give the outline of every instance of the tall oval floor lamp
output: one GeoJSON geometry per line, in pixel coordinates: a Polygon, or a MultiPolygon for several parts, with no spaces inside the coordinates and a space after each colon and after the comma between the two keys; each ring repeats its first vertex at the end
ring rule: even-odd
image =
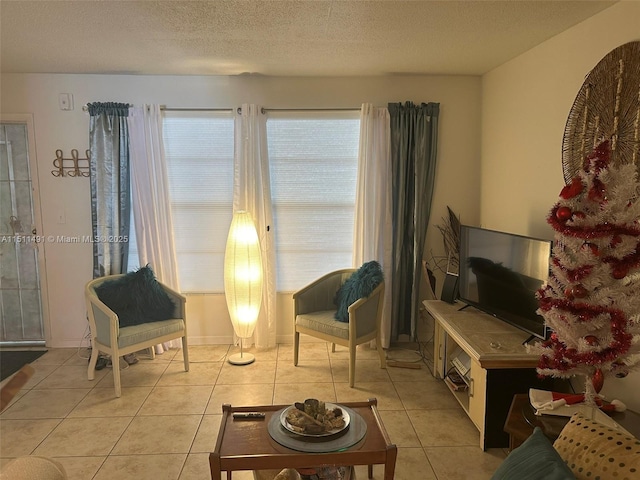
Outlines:
{"type": "Polygon", "coordinates": [[[240,353],[235,354],[228,357],[228,362],[235,365],[245,365],[254,362],[256,356],[243,352],[243,340],[252,336],[254,331],[261,305],[262,298],[263,278],[260,244],[256,229],[250,213],[246,211],[236,211],[233,216],[226,245],[224,264],[224,282],[226,302],[235,333],[240,340],[240,353]]]}

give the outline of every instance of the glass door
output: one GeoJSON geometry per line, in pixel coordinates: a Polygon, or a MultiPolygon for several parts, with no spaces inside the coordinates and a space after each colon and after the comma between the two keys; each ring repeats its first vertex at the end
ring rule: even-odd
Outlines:
{"type": "Polygon", "coordinates": [[[4,116],[0,125],[0,345],[43,345],[45,339],[39,265],[39,250],[34,203],[34,189],[29,147],[30,122],[17,122],[5,121],[4,116]]]}

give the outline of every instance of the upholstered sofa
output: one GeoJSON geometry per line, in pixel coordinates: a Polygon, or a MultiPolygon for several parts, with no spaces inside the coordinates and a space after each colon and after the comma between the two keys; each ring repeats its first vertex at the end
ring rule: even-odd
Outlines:
{"type": "Polygon", "coordinates": [[[520,446],[512,451],[494,474],[491,480],[568,480],[572,479],[583,480],[640,480],[640,441],[623,430],[609,427],[587,418],[579,413],[573,415],[553,444],[537,426],[532,435],[520,446]]]}

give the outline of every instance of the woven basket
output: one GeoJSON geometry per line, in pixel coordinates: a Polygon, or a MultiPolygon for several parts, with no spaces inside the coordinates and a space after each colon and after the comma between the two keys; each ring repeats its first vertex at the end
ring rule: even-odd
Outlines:
{"type": "Polygon", "coordinates": [[[612,163],[640,163],[640,140],[639,136],[640,118],[640,40],[619,46],[606,55],[587,76],[571,108],[563,136],[562,157],[563,171],[565,183],[569,184],[583,166],[584,158],[601,142],[607,139],[611,141],[612,163]]]}

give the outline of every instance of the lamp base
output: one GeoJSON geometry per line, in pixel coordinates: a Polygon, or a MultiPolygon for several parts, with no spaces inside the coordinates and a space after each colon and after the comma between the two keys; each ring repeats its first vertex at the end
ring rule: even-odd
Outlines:
{"type": "Polygon", "coordinates": [[[228,356],[227,360],[230,364],[237,365],[246,365],[255,362],[255,355],[248,353],[238,353],[228,356]]]}

